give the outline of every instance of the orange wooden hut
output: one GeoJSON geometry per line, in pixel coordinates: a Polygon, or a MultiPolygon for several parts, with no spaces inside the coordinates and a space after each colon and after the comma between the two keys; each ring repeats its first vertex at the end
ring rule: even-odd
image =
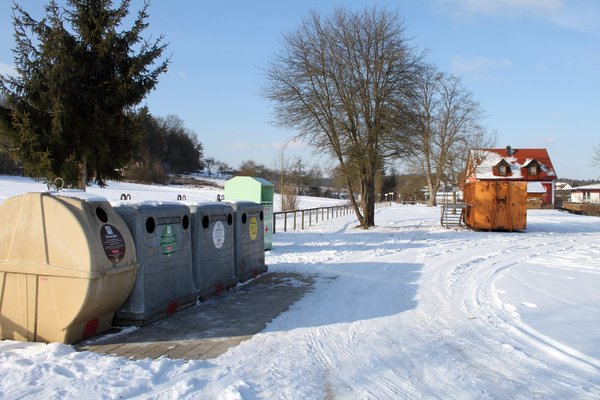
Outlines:
{"type": "Polygon", "coordinates": [[[473,229],[490,230],[524,230],[526,226],[527,202],[545,205],[553,205],[554,193],[554,183],[556,179],[556,175],[546,149],[513,149],[509,146],[501,149],[474,149],[470,151],[467,166],[464,196],[466,205],[465,216],[465,224],[473,229]]]}

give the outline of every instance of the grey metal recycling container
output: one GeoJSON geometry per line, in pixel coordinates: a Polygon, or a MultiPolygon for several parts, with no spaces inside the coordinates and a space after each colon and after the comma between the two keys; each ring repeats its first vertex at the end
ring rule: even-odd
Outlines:
{"type": "Polygon", "coordinates": [[[138,256],[139,268],[135,284],[129,297],[117,312],[115,319],[117,323],[128,325],[142,325],[171,314],[195,301],[196,296],[192,280],[192,261],[191,218],[188,207],[178,203],[148,203],[137,204],[121,203],[113,208],[123,219],[131,231],[138,256]]]}
{"type": "Polygon", "coordinates": [[[237,284],[237,279],[234,268],[234,242],[233,209],[228,203],[201,203],[194,205],[188,205],[192,216],[193,282],[199,298],[205,298],[237,284]]]}
{"type": "Polygon", "coordinates": [[[254,202],[244,201],[237,202],[226,202],[233,207],[234,213],[234,244],[235,274],[241,283],[255,277],[267,271],[268,267],[265,263],[264,236],[264,213],[262,205],[254,202]]]}

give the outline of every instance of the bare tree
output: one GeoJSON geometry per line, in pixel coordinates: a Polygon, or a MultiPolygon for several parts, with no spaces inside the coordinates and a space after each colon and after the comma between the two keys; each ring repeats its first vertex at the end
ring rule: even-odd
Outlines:
{"type": "Polygon", "coordinates": [[[326,152],[335,159],[344,178],[352,205],[362,227],[366,228],[374,225],[375,173],[383,167],[383,160],[386,154],[383,144],[389,135],[403,131],[398,119],[399,104],[405,104],[419,65],[419,58],[408,44],[399,16],[395,13],[375,8],[355,13],[339,8],[331,16],[324,18],[315,11],[294,31],[284,36],[282,51],[276,57],[266,72],[268,82],[264,89],[265,96],[274,103],[275,115],[280,126],[298,130],[298,135],[322,153],[326,152]],[[359,193],[362,198],[359,206],[353,193],[359,193]],[[354,184],[356,177],[359,183],[358,189],[354,184]]]}
{"type": "Polygon", "coordinates": [[[309,189],[313,179],[312,171],[308,169],[306,162],[300,157],[296,156],[290,165],[290,183],[294,188],[294,192],[298,195],[306,195],[309,189]]]}
{"type": "Polygon", "coordinates": [[[206,172],[207,173],[209,178],[211,178],[214,168],[217,166],[218,162],[215,158],[211,157],[204,159],[204,164],[206,172]]]}
{"type": "Polygon", "coordinates": [[[268,167],[263,164],[258,163],[252,160],[244,160],[240,165],[236,173],[237,176],[244,176],[261,177],[268,180],[273,181],[274,173],[268,167]]]}
{"type": "Polygon", "coordinates": [[[426,177],[429,194],[428,206],[436,206],[436,195],[441,185],[443,180],[457,182],[459,171],[464,168],[469,148],[486,140],[486,134],[480,124],[483,113],[478,103],[473,100],[472,94],[463,87],[459,78],[439,72],[432,66],[423,69],[416,87],[414,103],[415,119],[412,151],[405,157],[419,173],[426,177]]]}
{"type": "Polygon", "coordinates": [[[217,170],[221,176],[222,180],[224,178],[225,174],[229,174],[230,176],[233,172],[231,171],[233,170],[232,167],[228,164],[224,162],[220,161],[216,162],[217,170]]]}
{"type": "Polygon", "coordinates": [[[600,145],[594,147],[594,152],[592,160],[592,165],[595,166],[600,166],[600,145]]]}
{"type": "Polygon", "coordinates": [[[482,128],[479,129],[475,128],[472,134],[468,136],[468,140],[461,140],[453,147],[451,156],[449,158],[447,169],[444,176],[445,180],[450,184],[454,186],[459,186],[465,182],[467,173],[468,157],[474,155],[481,160],[486,158],[487,153],[483,150],[496,147],[496,132],[489,132],[482,128]]]}
{"type": "Polygon", "coordinates": [[[287,158],[285,153],[288,144],[286,143],[281,147],[276,160],[275,161],[275,170],[278,176],[277,185],[279,190],[281,203],[280,206],[282,211],[294,210],[298,209],[299,204],[299,200],[293,186],[290,181],[291,177],[290,171],[292,168],[292,164],[287,158]]]}

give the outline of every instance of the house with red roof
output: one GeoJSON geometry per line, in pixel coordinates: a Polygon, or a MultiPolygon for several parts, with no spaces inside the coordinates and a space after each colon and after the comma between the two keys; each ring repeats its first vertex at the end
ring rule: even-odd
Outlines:
{"type": "Polygon", "coordinates": [[[466,182],[485,181],[522,181],[527,182],[527,199],[540,199],[543,205],[554,205],[554,183],[558,179],[546,149],[516,149],[508,146],[504,148],[484,149],[471,149],[467,163],[466,182]]]}

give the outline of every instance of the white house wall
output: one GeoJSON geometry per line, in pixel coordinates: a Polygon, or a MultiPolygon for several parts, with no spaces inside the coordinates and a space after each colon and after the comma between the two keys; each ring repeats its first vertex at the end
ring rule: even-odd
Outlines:
{"type": "Polygon", "coordinates": [[[572,192],[571,195],[571,200],[572,202],[583,203],[600,203],[600,192],[595,192],[589,191],[591,192],[572,192]],[[585,193],[585,197],[584,199],[584,195],[585,193]]]}

